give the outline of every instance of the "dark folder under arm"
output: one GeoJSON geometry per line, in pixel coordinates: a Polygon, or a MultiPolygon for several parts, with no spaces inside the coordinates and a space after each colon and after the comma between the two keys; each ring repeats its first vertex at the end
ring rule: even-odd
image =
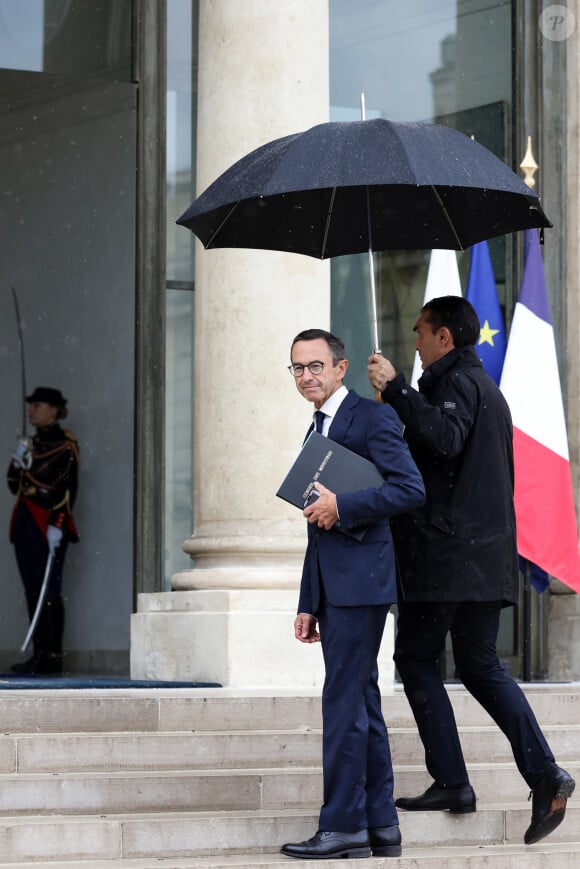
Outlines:
{"type": "MultiPolygon", "coordinates": [[[[340,494],[367,488],[378,488],[384,483],[384,479],[373,463],[347,448],[316,432],[311,432],[301,451],[278,490],[276,495],[302,510],[315,482],[319,482],[336,494],[340,494]]],[[[368,525],[346,529],[337,524],[336,528],[361,541],[368,529],[368,525]]]]}

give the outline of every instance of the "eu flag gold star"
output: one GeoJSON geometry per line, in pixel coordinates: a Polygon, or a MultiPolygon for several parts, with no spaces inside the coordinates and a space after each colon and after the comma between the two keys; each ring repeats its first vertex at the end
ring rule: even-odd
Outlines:
{"type": "Polygon", "coordinates": [[[493,337],[501,330],[497,329],[492,329],[489,324],[487,319],[484,324],[480,329],[479,345],[486,343],[493,347],[494,345],[493,337]]]}

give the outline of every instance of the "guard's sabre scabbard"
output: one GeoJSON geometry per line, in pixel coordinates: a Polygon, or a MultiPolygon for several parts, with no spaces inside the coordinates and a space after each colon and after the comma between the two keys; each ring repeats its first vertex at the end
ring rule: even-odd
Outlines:
{"type": "Polygon", "coordinates": [[[39,596],[36,607],[28,632],[20,650],[25,653],[33,636],[39,619],[42,612],[47,594],[54,558],[54,553],[49,553],[47,561],[43,580],[39,596]]]}
{"type": "Polygon", "coordinates": [[[26,440],[26,425],[27,421],[26,400],[26,378],[23,334],[22,323],[16,290],[12,287],[12,291],[20,349],[21,365],[21,380],[22,402],[22,414],[21,437],[26,440]]]}

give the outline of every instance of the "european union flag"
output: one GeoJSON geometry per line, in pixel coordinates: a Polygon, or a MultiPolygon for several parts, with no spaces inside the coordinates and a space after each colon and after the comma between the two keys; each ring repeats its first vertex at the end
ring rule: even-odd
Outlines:
{"type": "Polygon", "coordinates": [[[479,340],[476,345],[476,349],[486,371],[499,386],[506,349],[506,336],[487,241],[482,241],[471,248],[466,297],[476,310],[479,318],[481,327],[479,340]]]}
{"type": "Polygon", "coordinates": [[[531,562],[527,562],[522,556],[518,556],[519,569],[521,573],[525,573],[526,563],[528,563],[530,568],[530,580],[531,584],[538,593],[542,593],[549,588],[550,582],[548,573],[537,565],[531,562]]]}

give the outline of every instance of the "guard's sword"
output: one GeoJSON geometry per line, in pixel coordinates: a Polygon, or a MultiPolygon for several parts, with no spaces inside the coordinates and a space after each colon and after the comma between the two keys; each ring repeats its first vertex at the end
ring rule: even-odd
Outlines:
{"type": "Polygon", "coordinates": [[[20,650],[25,653],[33,636],[44,605],[47,594],[54,558],[54,554],[49,552],[42,584],[36,607],[28,632],[20,650]]]}
{"type": "Polygon", "coordinates": [[[27,413],[26,410],[26,378],[25,365],[24,346],[22,322],[16,291],[14,287],[11,287],[15,309],[16,321],[20,348],[21,364],[21,383],[22,419],[21,438],[25,440],[26,436],[27,413]]]}

